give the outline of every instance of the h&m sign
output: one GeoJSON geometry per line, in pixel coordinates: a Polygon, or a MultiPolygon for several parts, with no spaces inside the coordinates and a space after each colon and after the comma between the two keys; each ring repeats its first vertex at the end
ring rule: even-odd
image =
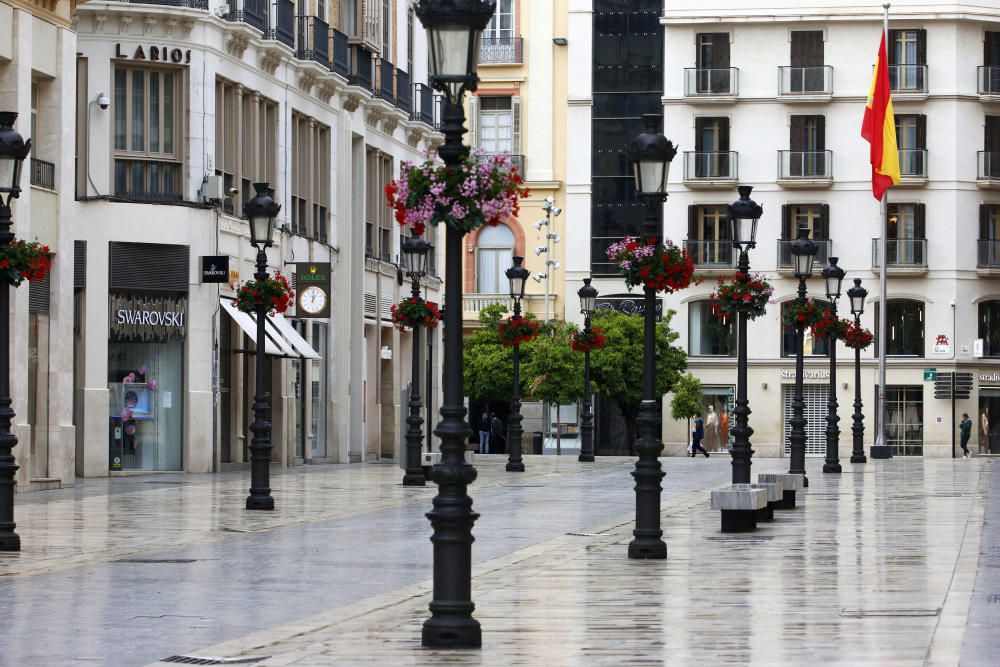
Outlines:
{"type": "Polygon", "coordinates": [[[183,50],[179,48],[169,48],[165,46],[148,46],[138,45],[130,56],[124,51],[121,43],[115,43],[115,59],[129,59],[138,61],[157,62],[176,64],[189,64],[191,60],[191,49],[183,50]]]}
{"type": "Polygon", "coordinates": [[[112,339],[119,340],[160,342],[175,339],[183,339],[186,332],[186,297],[151,296],[113,294],[109,296],[109,330],[112,339]]]}

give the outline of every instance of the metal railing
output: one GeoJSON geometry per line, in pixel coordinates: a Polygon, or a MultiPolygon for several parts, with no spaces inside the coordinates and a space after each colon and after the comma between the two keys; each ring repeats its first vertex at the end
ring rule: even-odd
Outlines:
{"type": "Polygon", "coordinates": [[[738,153],[734,151],[721,151],[717,152],[684,152],[684,179],[688,181],[711,180],[734,180],[738,178],[738,153]]]}
{"type": "Polygon", "coordinates": [[[986,151],[978,151],[977,155],[978,159],[977,179],[981,180],[1000,180],[1000,152],[986,151]]]}
{"type": "Polygon", "coordinates": [[[351,72],[348,78],[350,84],[362,87],[373,92],[373,77],[372,72],[373,58],[372,53],[357,45],[351,46],[351,72]]]}
{"type": "Polygon", "coordinates": [[[684,246],[697,267],[702,268],[714,267],[719,268],[732,268],[734,264],[734,252],[732,241],[726,240],[684,240],[684,246]]]}
{"type": "Polygon", "coordinates": [[[133,4],[142,4],[157,5],[206,10],[208,9],[208,0],[115,0],[115,1],[133,4]]]}
{"type": "Polygon", "coordinates": [[[395,74],[396,79],[395,82],[396,98],[395,103],[398,108],[412,116],[413,104],[413,87],[410,81],[410,77],[408,73],[400,69],[396,69],[395,74]]]}
{"type": "MultiPolygon", "coordinates": [[[[506,307],[507,312],[513,312],[513,301],[509,294],[470,293],[463,295],[462,302],[463,313],[477,313],[487,306],[500,303],[506,307]]],[[[525,295],[522,301],[522,307],[525,312],[538,312],[544,308],[545,295],[525,295]]],[[[550,309],[556,301],[555,295],[550,295],[549,300],[550,309]]]]}
{"type": "Polygon", "coordinates": [[[414,104],[410,119],[422,122],[433,127],[435,114],[434,111],[435,98],[433,89],[427,85],[422,83],[414,84],[414,104]]]}
{"type": "Polygon", "coordinates": [[[923,178],[927,177],[927,149],[898,149],[899,158],[900,172],[902,177],[923,178]]]}
{"type": "MultiPolygon", "coordinates": [[[[793,257],[791,251],[791,247],[795,240],[782,239],[777,240],[777,247],[778,269],[785,269],[793,268],[793,257]]],[[[828,239],[813,239],[819,249],[814,261],[817,266],[826,266],[828,263],[828,259],[832,252],[832,241],[828,239]]]]}
{"type": "Polygon", "coordinates": [[[245,23],[255,28],[263,33],[267,31],[269,22],[268,15],[268,6],[266,0],[243,0],[243,9],[236,9],[235,3],[231,6],[231,10],[224,18],[228,21],[245,23]]]}
{"type": "MultiPolygon", "coordinates": [[[[927,266],[927,239],[887,239],[886,252],[886,262],[888,267],[911,267],[918,268],[927,266]]],[[[872,268],[880,268],[880,254],[881,250],[880,239],[874,238],[872,242],[872,268]]]]}
{"type": "Polygon", "coordinates": [[[296,52],[296,57],[301,60],[311,60],[329,67],[329,52],[330,42],[329,25],[317,16],[297,16],[298,48],[296,52]]]}
{"type": "Polygon", "coordinates": [[[779,95],[832,95],[833,71],[833,66],[803,67],[779,66],[779,95]]]}
{"type": "Polygon", "coordinates": [[[779,179],[787,180],[804,179],[832,179],[832,150],[812,151],[801,151],[779,150],[778,157],[779,179]]]}
{"type": "Polygon", "coordinates": [[[738,68],[732,67],[728,68],[711,69],[703,68],[685,68],[685,96],[730,96],[738,94],[738,68]]]}
{"type": "Polygon", "coordinates": [[[30,158],[30,185],[53,189],[55,185],[55,164],[34,158],[30,158]]]}
{"type": "MultiPolygon", "coordinates": [[[[518,170],[523,177],[524,171],[525,155],[505,154],[509,159],[511,167],[519,169],[518,170]]],[[[487,162],[500,153],[480,153],[478,159],[482,162],[487,162]]]]}
{"type": "Polygon", "coordinates": [[[276,21],[274,27],[267,31],[266,36],[267,39],[280,42],[294,49],[295,45],[295,29],[294,0],[276,0],[276,21]]]}
{"type": "Polygon", "coordinates": [[[927,65],[907,64],[899,65],[888,65],[888,69],[891,91],[901,93],[923,93],[927,92],[927,65]]]}
{"type": "Polygon", "coordinates": [[[481,41],[479,64],[521,64],[523,60],[523,37],[483,37],[481,41]]]}
{"type": "Polygon", "coordinates": [[[349,77],[351,73],[351,53],[347,35],[335,29],[331,29],[332,59],[330,65],[332,71],[345,77],[349,77]]]}
{"type": "Polygon", "coordinates": [[[375,96],[385,100],[391,104],[395,104],[394,77],[394,67],[392,63],[380,56],[376,56],[374,60],[375,64],[375,75],[374,90],[375,96]]]}
{"type": "Polygon", "coordinates": [[[986,66],[978,66],[978,93],[981,95],[1000,95],[1000,67],[986,66]]]}
{"type": "Polygon", "coordinates": [[[977,267],[982,268],[1000,269],[1000,239],[978,239],[977,267]]]}

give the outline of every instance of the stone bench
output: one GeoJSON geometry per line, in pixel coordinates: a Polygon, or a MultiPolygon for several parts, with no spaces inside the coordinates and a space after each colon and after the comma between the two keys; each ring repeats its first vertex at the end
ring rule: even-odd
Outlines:
{"type": "Polygon", "coordinates": [[[768,490],[761,488],[754,488],[748,484],[735,484],[726,489],[712,490],[711,495],[711,509],[721,511],[721,529],[723,533],[736,532],[750,532],[756,529],[756,518],[760,510],[767,507],[768,499],[768,490]]]}
{"type": "Polygon", "coordinates": [[[794,509],[796,501],[796,492],[805,489],[805,484],[804,475],[799,474],[779,473],[760,473],[758,476],[758,483],[776,483],[780,484],[783,490],[783,498],[772,507],[775,509],[794,509]]]}
{"type": "Polygon", "coordinates": [[[758,510],[757,522],[768,522],[773,521],[773,511],[775,507],[783,498],[783,488],[780,483],[761,483],[751,484],[751,487],[757,489],[765,489],[768,493],[767,498],[768,502],[766,507],[758,510]]]}

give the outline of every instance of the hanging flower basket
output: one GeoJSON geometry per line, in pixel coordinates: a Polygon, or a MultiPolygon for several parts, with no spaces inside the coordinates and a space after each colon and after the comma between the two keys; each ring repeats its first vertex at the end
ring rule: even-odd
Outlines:
{"type": "Polygon", "coordinates": [[[749,319],[753,320],[765,314],[767,304],[773,293],[773,289],[769,282],[760,276],[737,273],[733,280],[727,280],[720,277],[716,288],[710,297],[712,310],[714,314],[724,320],[741,312],[746,312],[749,319]]]}
{"type": "Polygon", "coordinates": [[[397,222],[403,226],[411,226],[415,234],[422,235],[427,225],[442,222],[464,234],[484,225],[494,226],[508,218],[517,216],[519,211],[519,199],[527,197],[530,192],[523,185],[524,180],[517,167],[511,165],[509,156],[503,154],[487,155],[477,152],[470,153],[454,170],[432,158],[419,165],[403,161],[400,178],[389,183],[385,189],[388,205],[394,209],[397,222]]]}
{"type": "Polygon", "coordinates": [[[658,244],[655,236],[645,241],[627,235],[622,241],[610,245],[606,252],[608,257],[618,268],[625,279],[626,286],[630,289],[640,285],[665,293],[672,293],[688,287],[692,284],[695,265],[689,254],[668,240],[665,245],[658,244]]]}
{"type": "Polygon", "coordinates": [[[512,317],[501,321],[498,328],[500,334],[502,346],[507,347],[530,342],[539,336],[539,324],[532,320],[522,317],[512,317]]]}
{"type": "Polygon", "coordinates": [[[851,324],[846,320],[837,318],[831,315],[829,310],[824,310],[822,319],[811,327],[811,333],[813,337],[819,339],[842,340],[846,335],[851,324]]]}
{"type": "Polygon", "coordinates": [[[817,306],[812,299],[807,299],[801,302],[797,299],[787,303],[783,309],[782,320],[785,325],[804,328],[812,327],[823,319],[824,310],[817,306]]]}
{"type": "Polygon", "coordinates": [[[874,340],[872,332],[864,327],[851,323],[842,339],[847,347],[853,349],[863,350],[870,346],[874,340]]]}
{"type": "Polygon", "coordinates": [[[442,315],[436,303],[417,297],[410,297],[391,307],[392,323],[401,331],[418,326],[423,326],[432,329],[437,327],[442,315]]]}
{"type": "Polygon", "coordinates": [[[579,352],[584,352],[604,348],[607,344],[607,340],[599,327],[591,327],[589,332],[582,330],[575,332],[570,340],[570,345],[573,350],[579,352]]]}
{"type": "Polygon", "coordinates": [[[16,287],[24,280],[33,281],[40,281],[44,279],[51,268],[50,250],[48,246],[35,242],[27,242],[15,239],[8,245],[0,247],[0,270],[6,279],[9,285],[16,287]]]}
{"type": "Polygon", "coordinates": [[[254,313],[260,304],[266,305],[269,313],[283,313],[289,308],[294,298],[294,293],[287,280],[280,272],[276,271],[273,275],[259,281],[255,280],[249,280],[240,287],[233,301],[233,305],[242,312],[254,313]]]}

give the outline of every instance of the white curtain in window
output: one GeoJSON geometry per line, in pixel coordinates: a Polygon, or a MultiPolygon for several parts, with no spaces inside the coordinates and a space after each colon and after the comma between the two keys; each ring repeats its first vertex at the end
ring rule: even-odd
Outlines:
{"type": "Polygon", "coordinates": [[[494,294],[507,293],[505,272],[512,264],[514,237],[510,229],[502,224],[492,227],[486,227],[481,231],[477,240],[477,292],[485,294],[494,294]]]}

